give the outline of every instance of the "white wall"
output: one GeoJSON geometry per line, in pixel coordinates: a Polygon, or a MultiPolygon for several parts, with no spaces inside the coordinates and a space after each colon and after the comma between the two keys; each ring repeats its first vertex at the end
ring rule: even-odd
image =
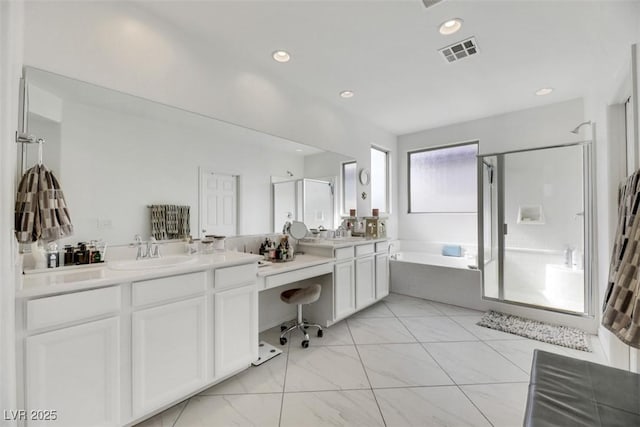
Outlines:
{"type": "MultiPolygon", "coordinates": [[[[340,152],[357,159],[361,167],[369,166],[369,145],[374,144],[393,150],[397,141],[395,136],[367,122],[308,95],[301,89],[293,89],[270,74],[268,67],[260,68],[242,62],[226,43],[214,45],[201,42],[182,31],[146,13],[140,8],[125,2],[29,2],[26,7],[25,64],[33,66],[207,115],[330,151],[340,152]]],[[[369,211],[368,201],[361,201],[362,209],[369,211]]]]}
{"type": "MultiPolygon", "coordinates": [[[[265,141],[266,135],[222,122],[191,115],[188,125],[132,115],[92,106],[65,101],[63,111],[60,179],[76,230],[75,234],[61,244],[101,238],[112,244],[122,244],[132,241],[134,234],[148,235],[150,228],[148,204],[182,204],[191,206],[191,229],[194,236],[198,236],[198,189],[199,167],[210,169],[217,173],[239,175],[239,234],[256,234],[269,232],[271,228],[271,176],[290,170],[299,177],[303,174],[304,160],[302,155],[267,149],[265,141]],[[112,223],[108,229],[98,227],[98,219],[112,223]]],[[[186,117],[189,113],[175,112],[186,117]]]]}
{"type": "MultiPolygon", "coordinates": [[[[22,51],[23,5],[22,1],[6,2],[2,1],[0,7],[0,79],[0,160],[0,228],[0,409],[17,409],[16,400],[15,332],[14,287],[9,285],[15,282],[16,269],[15,264],[16,252],[13,235],[14,223],[13,209],[15,198],[16,154],[15,132],[18,127],[18,98],[19,80],[21,75],[22,51]]],[[[1,417],[0,422],[1,426],[12,426],[16,423],[1,417]]]]}
{"type": "Polygon", "coordinates": [[[529,109],[400,136],[398,140],[397,171],[400,190],[399,195],[398,238],[402,240],[413,240],[457,243],[473,245],[477,244],[477,214],[408,214],[407,173],[407,155],[409,151],[470,141],[479,141],[479,154],[486,154],[553,145],[578,141],[577,136],[568,132],[584,119],[583,101],[578,99],[547,106],[529,109]]]}

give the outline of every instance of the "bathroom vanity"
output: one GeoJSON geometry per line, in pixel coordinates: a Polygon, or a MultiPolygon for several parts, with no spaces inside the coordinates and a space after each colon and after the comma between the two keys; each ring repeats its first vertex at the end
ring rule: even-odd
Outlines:
{"type": "Polygon", "coordinates": [[[256,279],[258,255],[227,252],[223,254],[193,257],[195,261],[180,265],[132,270],[113,270],[107,267],[24,276],[22,289],[17,293],[18,361],[20,407],[30,410],[51,411],[42,419],[27,419],[26,426],[115,426],[131,424],[178,402],[248,367],[257,357],[258,327],[258,298],[256,279]]]}
{"type": "Polygon", "coordinates": [[[24,275],[16,302],[18,353],[19,406],[27,410],[48,411],[46,419],[27,419],[25,426],[112,426],[131,425],[159,412],[245,369],[258,358],[258,326],[269,327],[288,317],[287,308],[277,297],[285,287],[302,286],[306,280],[321,283],[323,288],[320,300],[309,306],[304,314],[327,327],[372,304],[389,293],[388,242],[384,240],[365,240],[361,238],[309,242],[297,245],[302,252],[294,261],[257,268],[260,256],[236,252],[110,262],[106,266],[24,275]],[[268,324],[263,324],[262,315],[280,316],[268,324]],[[259,299],[266,299],[274,299],[265,308],[259,299]]]}

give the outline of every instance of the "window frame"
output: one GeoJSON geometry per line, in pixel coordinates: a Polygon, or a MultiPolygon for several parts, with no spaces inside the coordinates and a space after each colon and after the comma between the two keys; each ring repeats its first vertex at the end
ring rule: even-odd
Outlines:
{"type": "Polygon", "coordinates": [[[355,191],[356,199],[355,201],[357,205],[357,178],[357,160],[351,160],[347,161],[340,162],[340,189],[341,193],[340,198],[340,204],[341,216],[346,217],[350,215],[346,207],[346,202],[345,198],[346,194],[345,187],[345,166],[348,165],[353,164],[356,166],[355,173],[355,191]]]}
{"type": "MultiPolygon", "coordinates": [[[[463,146],[472,145],[476,145],[476,159],[479,151],[479,140],[474,140],[463,142],[443,145],[413,150],[407,152],[407,214],[477,214],[477,202],[476,205],[475,211],[447,211],[437,212],[411,211],[411,155],[431,151],[441,150],[463,146]]],[[[476,175],[477,177],[477,162],[475,162],[476,175]]],[[[477,188],[477,181],[474,187],[477,188]]]]}
{"type": "MultiPolygon", "coordinates": [[[[384,148],[375,145],[371,145],[370,150],[370,157],[373,150],[379,151],[385,155],[385,186],[384,190],[385,194],[385,206],[380,208],[380,214],[391,215],[391,169],[391,160],[390,162],[391,155],[390,151],[384,148]]],[[[371,182],[373,182],[373,169],[371,166],[371,182]]],[[[369,191],[373,194],[373,188],[369,191]]],[[[372,208],[375,206],[371,206],[372,208]]]]}

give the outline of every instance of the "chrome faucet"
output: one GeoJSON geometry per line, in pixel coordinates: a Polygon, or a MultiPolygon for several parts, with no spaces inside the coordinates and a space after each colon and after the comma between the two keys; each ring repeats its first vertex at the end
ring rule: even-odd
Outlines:
{"type": "Polygon", "coordinates": [[[138,260],[144,258],[146,258],[148,253],[148,247],[146,252],[141,237],[139,234],[136,234],[134,238],[135,239],[135,243],[133,246],[137,247],[136,260],[138,260]]]}
{"type": "Polygon", "coordinates": [[[147,257],[150,258],[160,258],[160,248],[155,237],[151,236],[148,242],[147,243],[147,257]]]}

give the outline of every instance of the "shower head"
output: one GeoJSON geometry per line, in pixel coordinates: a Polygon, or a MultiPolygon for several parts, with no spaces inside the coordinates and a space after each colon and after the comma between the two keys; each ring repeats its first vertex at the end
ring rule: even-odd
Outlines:
{"type": "Polygon", "coordinates": [[[584,122],[583,122],[578,125],[577,127],[570,131],[572,133],[577,135],[579,132],[580,128],[586,125],[590,125],[593,123],[589,120],[584,122]]]}

